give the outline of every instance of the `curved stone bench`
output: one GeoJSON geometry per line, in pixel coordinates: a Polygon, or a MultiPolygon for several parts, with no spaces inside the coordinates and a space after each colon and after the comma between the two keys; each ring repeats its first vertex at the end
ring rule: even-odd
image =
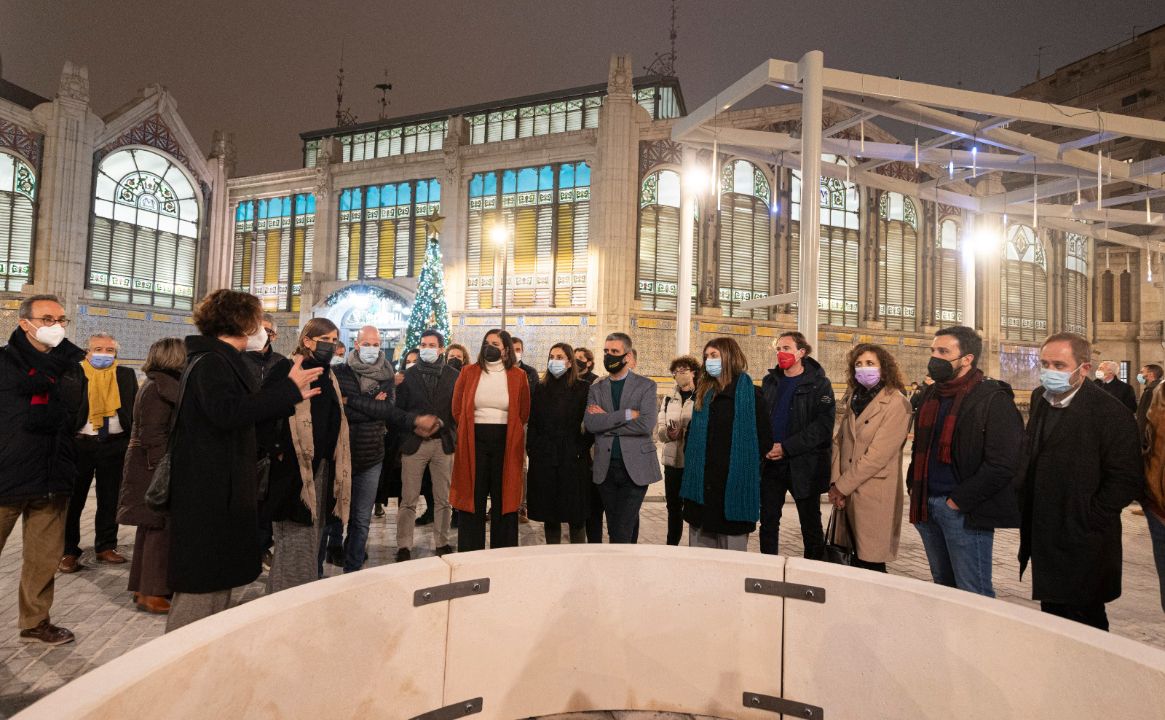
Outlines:
{"type": "Polygon", "coordinates": [[[655,710],[735,718],[776,718],[776,708],[801,718],[1156,718],[1165,706],[1165,652],[1014,605],[916,581],[803,560],[736,552],[656,546],[562,545],[457,554],[370,569],[261,598],[148,643],[72,682],[18,714],[19,720],[77,718],[413,718],[448,706],[445,717],[520,718],[589,710],[655,710]],[[444,585],[477,580],[454,599],[442,599],[444,585]]]}

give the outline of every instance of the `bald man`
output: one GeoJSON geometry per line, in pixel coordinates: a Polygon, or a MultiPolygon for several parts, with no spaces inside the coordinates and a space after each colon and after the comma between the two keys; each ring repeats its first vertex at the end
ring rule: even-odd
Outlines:
{"type": "Polygon", "coordinates": [[[1128,408],[1130,412],[1135,413],[1137,408],[1135,393],[1131,386],[1116,376],[1120,368],[1115,361],[1103,361],[1098,367],[1096,381],[1100,387],[1128,408]]]}

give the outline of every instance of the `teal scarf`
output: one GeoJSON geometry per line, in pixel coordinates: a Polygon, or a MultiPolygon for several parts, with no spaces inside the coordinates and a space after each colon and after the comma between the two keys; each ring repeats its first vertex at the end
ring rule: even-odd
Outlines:
{"type": "MultiPolygon", "coordinates": [[[[760,493],[760,452],[756,431],[756,413],[755,392],[751,378],[743,373],[737,381],[729,469],[725,491],[725,518],[730,521],[755,522],[759,519],[760,493]]],[[[715,391],[709,389],[700,409],[694,410],[688,429],[685,451],[685,464],[680,492],[680,497],[703,505],[704,473],[710,410],[715,391]]]]}

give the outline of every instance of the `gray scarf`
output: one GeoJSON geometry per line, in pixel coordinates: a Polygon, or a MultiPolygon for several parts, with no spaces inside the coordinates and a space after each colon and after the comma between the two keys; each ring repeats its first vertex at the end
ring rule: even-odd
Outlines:
{"type": "Polygon", "coordinates": [[[394,377],[394,369],[387,361],[384,352],[380,353],[375,362],[368,364],[361,361],[358,350],[348,354],[347,363],[358,377],[361,389],[364,394],[369,394],[376,390],[380,384],[394,377]]]}

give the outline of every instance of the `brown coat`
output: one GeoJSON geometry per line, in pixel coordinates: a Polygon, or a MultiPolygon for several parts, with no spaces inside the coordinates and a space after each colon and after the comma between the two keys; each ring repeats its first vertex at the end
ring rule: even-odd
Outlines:
{"type": "Polygon", "coordinates": [[[1143,448],[1146,484],[1145,495],[1145,505],[1159,516],[1165,517],[1165,399],[1160,388],[1165,387],[1164,382],[1155,389],[1147,415],[1143,448]]]}
{"type": "MultiPolygon", "coordinates": [[[[473,364],[462,369],[454,387],[452,410],[457,426],[457,439],[449,501],[454,508],[471,513],[475,512],[474,491],[476,473],[475,460],[475,427],[474,420],[476,391],[483,371],[480,366],[473,364]]],[[[503,514],[518,512],[522,497],[525,448],[525,428],[530,412],[530,387],[526,373],[515,366],[506,371],[509,402],[506,443],[503,465],[503,514]]]]}
{"type": "MultiPolygon", "coordinates": [[[[311,402],[301,402],[295,406],[294,414],[289,420],[289,428],[301,478],[300,499],[310,512],[314,523],[318,521],[315,482],[313,467],[315,456],[311,402]]],[[[333,486],[335,505],[331,511],[346,525],[349,517],[352,483],[351,449],[348,420],[341,406],[339,411],[340,427],[334,457],[328,458],[333,464],[333,486]]],[[[342,395],[335,373],[328,373],[326,380],[331,382],[337,403],[341,402],[342,395]]],[[[292,361],[298,356],[292,355],[292,361]]]]}
{"type": "Polygon", "coordinates": [[[165,373],[151,371],[138,391],[134,405],[130,438],[123,468],[123,476],[120,489],[117,523],[161,529],[165,524],[165,515],[152,510],[145,504],[144,495],[153,477],[155,467],[167,451],[171,420],[179,389],[179,380],[165,373]]]}
{"type": "Polygon", "coordinates": [[[888,388],[882,390],[857,418],[848,407],[835,436],[831,478],[838,490],[847,496],[846,513],[858,557],[865,562],[885,562],[896,558],[903,513],[904,486],[902,468],[902,451],[910,426],[912,413],[909,401],[899,392],[888,388]]]}

